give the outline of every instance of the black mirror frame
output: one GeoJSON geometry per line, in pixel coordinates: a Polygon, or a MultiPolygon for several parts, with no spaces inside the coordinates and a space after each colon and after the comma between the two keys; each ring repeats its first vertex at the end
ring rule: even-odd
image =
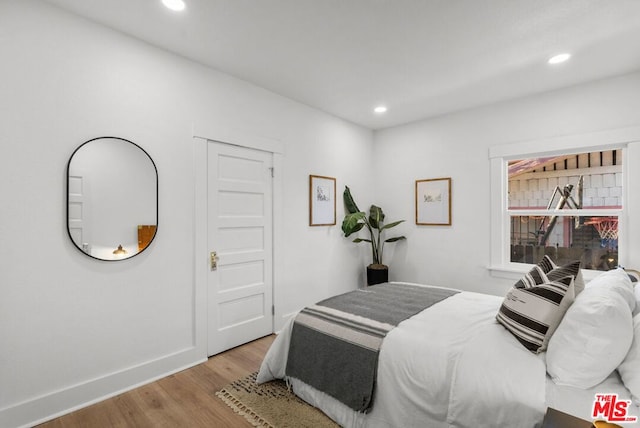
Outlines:
{"type": "Polygon", "coordinates": [[[79,251],[86,256],[96,260],[108,262],[118,262],[128,260],[133,258],[147,250],[155,239],[158,233],[159,221],[159,179],[157,167],[155,163],[147,151],[145,150],[139,145],[129,140],[120,137],[106,136],[93,138],[84,142],[75,149],[69,158],[66,169],[66,214],[65,218],[67,233],[74,247],[79,251]],[[154,169],[156,177],[156,230],[152,238],[144,249],[128,257],[119,259],[106,259],[95,257],[82,250],[74,241],[69,228],[69,192],[70,188],[69,177],[70,164],[75,154],[85,145],[94,141],[107,138],[110,139],[120,140],[132,144],[143,152],[150,161],[154,169]]]}

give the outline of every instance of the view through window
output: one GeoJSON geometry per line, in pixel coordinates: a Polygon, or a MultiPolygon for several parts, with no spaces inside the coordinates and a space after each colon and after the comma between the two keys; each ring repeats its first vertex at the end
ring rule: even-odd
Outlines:
{"type": "Polygon", "coordinates": [[[618,266],[618,220],[623,208],[623,188],[622,149],[508,161],[508,211],[510,219],[510,262],[536,264],[547,254],[559,265],[581,258],[583,269],[608,270],[618,266]]]}

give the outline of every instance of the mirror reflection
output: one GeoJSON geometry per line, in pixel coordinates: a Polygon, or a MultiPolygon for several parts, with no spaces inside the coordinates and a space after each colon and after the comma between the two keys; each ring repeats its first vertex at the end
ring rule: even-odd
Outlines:
{"type": "Polygon", "coordinates": [[[156,166],[150,156],[139,146],[131,141],[115,137],[101,137],[87,141],[77,148],[69,160],[67,171],[67,204],[68,232],[71,239],[77,248],[93,258],[112,261],[125,259],[135,256],[147,248],[155,236],[157,227],[158,197],[158,183],[156,166]]]}

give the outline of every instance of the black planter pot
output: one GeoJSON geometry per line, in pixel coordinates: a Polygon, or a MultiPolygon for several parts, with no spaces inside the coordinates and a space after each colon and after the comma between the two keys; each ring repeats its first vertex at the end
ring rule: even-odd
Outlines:
{"type": "Polygon", "coordinates": [[[367,283],[369,286],[381,283],[388,282],[388,266],[384,265],[376,265],[372,264],[372,265],[367,266],[367,283]]]}

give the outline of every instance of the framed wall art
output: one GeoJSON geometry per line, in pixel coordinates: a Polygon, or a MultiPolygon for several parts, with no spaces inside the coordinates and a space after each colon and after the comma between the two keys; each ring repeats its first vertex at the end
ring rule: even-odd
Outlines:
{"type": "Polygon", "coordinates": [[[451,225],[451,178],[438,178],[432,179],[415,180],[416,225],[451,225]]]}
{"type": "Polygon", "coordinates": [[[331,177],[311,175],[309,177],[309,214],[310,212],[309,223],[310,226],[330,226],[336,224],[336,179],[331,177]]]}

